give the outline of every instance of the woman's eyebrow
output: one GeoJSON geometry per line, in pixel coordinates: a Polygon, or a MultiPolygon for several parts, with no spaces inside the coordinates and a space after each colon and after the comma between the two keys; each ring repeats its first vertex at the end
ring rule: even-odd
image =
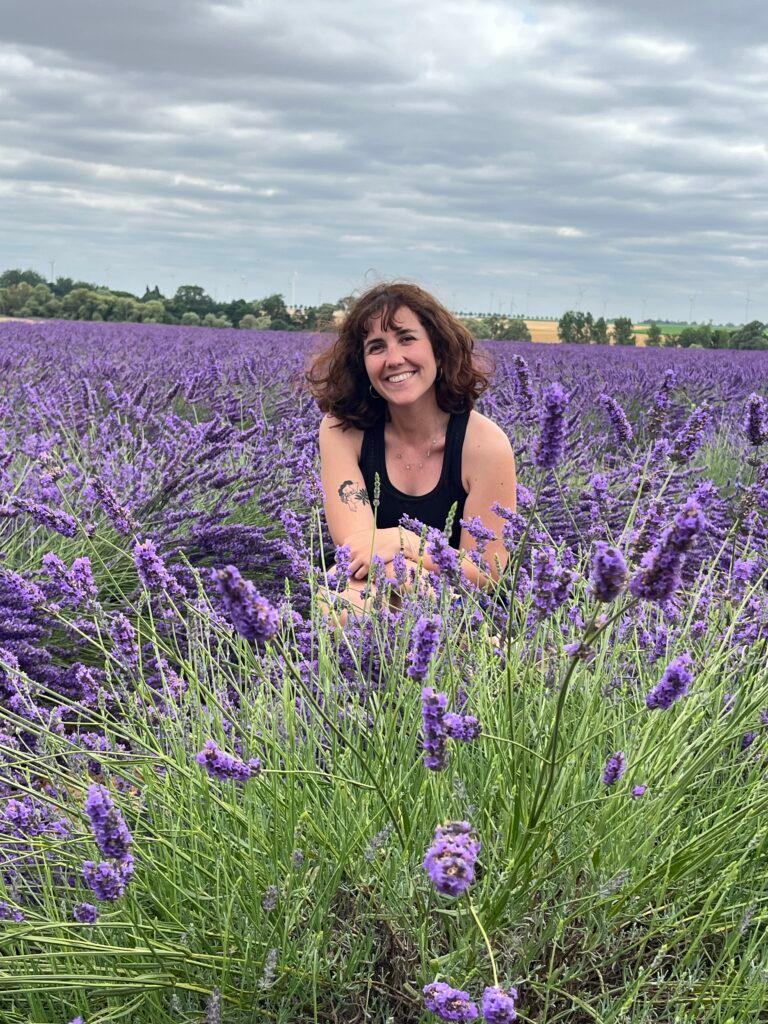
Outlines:
{"type": "MultiPolygon", "coordinates": [[[[398,328],[394,331],[397,335],[401,335],[413,332],[413,328],[404,327],[402,328],[398,328]]],[[[366,346],[374,342],[381,341],[385,339],[378,337],[376,338],[370,338],[365,340],[364,343],[366,346]]]]}

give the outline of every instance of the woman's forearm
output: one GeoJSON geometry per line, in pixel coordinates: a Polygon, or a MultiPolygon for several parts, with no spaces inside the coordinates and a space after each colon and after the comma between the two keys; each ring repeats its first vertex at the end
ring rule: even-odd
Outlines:
{"type": "MultiPolygon", "coordinates": [[[[468,581],[481,588],[486,589],[492,588],[495,584],[492,569],[490,575],[484,572],[469,558],[465,556],[460,560],[459,567],[462,574],[468,581]]],[[[408,558],[415,562],[419,560],[420,536],[413,531],[403,530],[403,546],[404,552],[408,558]]],[[[425,548],[421,556],[421,563],[426,570],[439,574],[440,570],[438,565],[425,548]]]]}

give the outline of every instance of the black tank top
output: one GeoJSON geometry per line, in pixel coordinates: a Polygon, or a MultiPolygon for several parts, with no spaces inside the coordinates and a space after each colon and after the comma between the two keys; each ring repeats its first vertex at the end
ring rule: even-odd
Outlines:
{"type": "Polygon", "coordinates": [[[365,430],[359,464],[370,500],[373,506],[375,474],[380,476],[379,511],[374,510],[378,529],[395,527],[404,513],[440,530],[444,530],[451,505],[457,503],[449,545],[458,549],[461,531],[460,520],[463,516],[467,493],[463,486],[461,476],[462,450],[470,412],[458,414],[451,414],[447,429],[441,476],[435,488],[426,494],[414,496],[400,491],[390,482],[386,468],[384,438],[384,419],[379,420],[374,426],[365,430]]]}

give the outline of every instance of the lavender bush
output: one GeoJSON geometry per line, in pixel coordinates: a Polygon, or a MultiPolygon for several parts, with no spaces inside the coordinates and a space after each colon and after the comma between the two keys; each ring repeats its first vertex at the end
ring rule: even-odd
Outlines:
{"type": "MultiPolygon", "coordinates": [[[[319,610],[323,555],[334,550],[323,524],[317,453],[318,409],[301,389],[301,371],[317,339],[289,334],[51,321],[0,325],[0,1018],[10,1024],[49,1022],[353,1021],[719,1022],[759,1020],[766,1004],[766,792],[768,591],[768,353],[488,343],[498,370],[478,409],[498,422],[515,447],[520,485],[517,511],[500,509],[509,564],[491,592],[464,585],[440,531],[425,531],[424,542],[445,569],[441,577],[419,574],[395,610],[379,591],[368,614],[332,629],[319,610]]],[[[480,559],[489,538],[479,522],[466,523],[480,559]]]]}

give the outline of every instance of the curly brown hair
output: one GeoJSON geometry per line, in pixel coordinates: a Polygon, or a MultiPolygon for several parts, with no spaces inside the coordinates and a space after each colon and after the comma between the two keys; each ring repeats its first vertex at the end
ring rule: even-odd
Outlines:
{"type": "Polygon", "coordinates": [[[380,316],[383,330],[389,330],[398,309],[405,305],[416,315],[429,336],[435,359],[442,373],[435,383],[437,403],[442,410],[453,413],[469,411],[489,384],[492,365],[480,366],[475,351],[475,340],[469,330],[429,293],[414,284],[394,281],[378,284],[357,298],[343,321],[335,342],[315,356],[303,379],[323,413],[329,413],[341,421],[345,430],[350,425],[364,430],[389,413],[387,403],[377,392],[371,393],[363,356],[363,342],[371,321],[380,316]]]}

